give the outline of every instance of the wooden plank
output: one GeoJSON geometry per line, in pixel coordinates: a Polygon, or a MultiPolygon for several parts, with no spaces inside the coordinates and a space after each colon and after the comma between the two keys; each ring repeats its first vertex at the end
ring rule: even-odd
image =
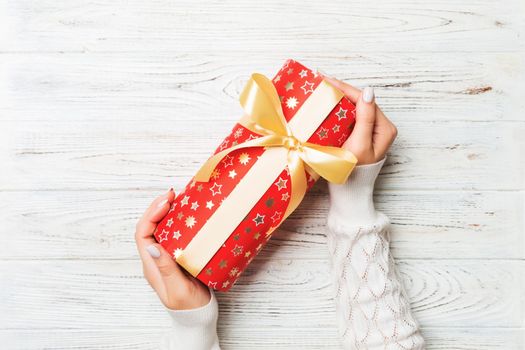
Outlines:
{"type": "MultiPolygon", "coordinates": [[[[213,127],[206,121],[183,123],[166,120],[149,123],[143,121],[117,122],[84,122],[59,124],[51,122],[5,122],[1,124],[4,146],[0,151],[0,163],[8,170],[0,173],[0,190],[65,190],[138,189],[164,189],[173,186],[179,189],[185,185],[232,127],[233,121],[213,121],[213,127]]],[[[525,131],[525,123],[457,122],[421,122],[398,122],[399,136],[391,150],[378,184],[379,189],[413,190],[432,189],[440,190],[463,189],[486,190],[512,190],[525,188],[522,161],[525,139],[521,136],[525,131]]]]}
{"type": "MultiPolygon", "coordinates": [[[[135,259],[137,255],[133,237],[135,223],[148,205],[160,193],[155,191],[15,191],[11,192],[0,192],[0,238],[5,244],[0,245],[0,259],[135,259]]],[[[380,191],[375,199],[378,209],[390,216],[392,224],[392,251],[397,258],[474,258],[483,259],[492,258],[521,259],[525,257],[523,209],[523,193],[487,192],[398,192],[380,191]]],[[[328,255],[326,247],[325,224],[329,204],[326,186],[317,185],[310,193],[298,209],[274,234],[272,239],[259,255],[263,258],[326,259],[328,255]]]]}
{"type": "MultiPolygon", "coordinates": [[[[0,312],[0,329],[11,330],[105,329],[117,325],[133,328],[149,328],[164,327],[167,323],[167,317],[154,294],[141,276],[141,265],[138,260],[72,261],[0,261],[1,297],[0,312]]],[[[521,291],[515,287],[523,284],[525,261],[414,260],[399,260],[400,271],[418,321],[425,327],[489,327],[518,328],[523,326],[523,305],[520,300],[521,291]]],[[[335,327],[335,313],[329,263],[323,260],[264,260],[256,258],[247,271],[230,292],[217,295],[221,306],[221,326],[231,330],[251,324],[258,327],[289,327],[298,328],[335,327]]]]}
{"type": "Polygon", "coordinates": [[[404,1],[382,1],[374,2],[360,1],[304,2],[300,4],[273,0],[256,5],[237,1],[216,2],[205,5],[190,0],[174,2],[167,0],[159,0],[146,3],[135,0],[121,0],[108,3],[92,1],[72,0],[65,3],[50,0],[40,1],[7,1],[0,21],[5,23],[1,45],[4,51],[28,52],[41,51],[75,51],[82,52],[105,51],[166,51],[207,53],[217,51],[232,52],[232,57],[239,53],[244,57],[275,52],[284,55],[318,52],[328,55],[345,50],[356,52],[389,52],[514,51],[523,50],[523,2],[519,0],[507,0],[496,6],[490,1],[469,0],[461,2],[450,0],[436,2],[404,1]]]}
{"type": "MultiPolygon", "coordinates": [[[[170,329],[155,330],[139,328],[127,330],[118,329],[98,330],[85,330],[25,331],[21,330],[9,331],[0,331],[0,341],[4,344],[10,344],[10,350],[39,350],[43,348],[50,350],[97,349],[123,349],[158,350],[158,338],[170,329]]],[[[232,329],[225,329],[219,325],[219,337],[222,350],[240,350],[263,349],[304,349],[311,350],[339,348],[338,339],[336,328],[323,328],[315,331],[309,328],[262,328],[257,326],[232,329]]],[[[480,328],[423,328],[428,350],[522,350],[524,345],[522,328],[480,328]]]]}
{"type": "MultiPolygon", "coordinates": [[[[234,59],[226,53],[203,54],[185,54],[156,51],[129,55],[117,53],[61,54],[3,54],[0,63],[0,79],[6,82],[5,96],[0,99],[0,119],[18,121],[43,121],[65,123],[84,121],[122,121],[134,120],[148,123],[165,120],[176,122],[191,120],[234,119],[241,114],[237,98],[247,78],[256,71],[272,77],[288,57],[276,54],[250,58],[234,59]]],[[[421,121],[463,120],[482,121],[507,120],[523,121],[525,85],[514,82],[525,80],[525,57],[524,53],[454,54],[401,53],[397,54],[377,53],[362,55],[340,53],[324,57],[313,54],[293,56],[313,69],[319,67],[330,74],[360,87],[370,85],[375,87],[378,102],[394,121],[421,121]]]]}

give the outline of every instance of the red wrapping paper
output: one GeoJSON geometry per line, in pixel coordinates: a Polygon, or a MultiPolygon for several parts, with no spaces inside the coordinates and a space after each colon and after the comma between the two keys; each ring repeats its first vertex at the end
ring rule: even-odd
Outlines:
{"type": "MultiPolygon", "coordinates": [[[[216,168],[208,182],[196,182],[193,178],[176,197],[168,213],[157,226],[154,235],[157,240],[175,259],[195,236],[204,223],[212,216],[217,208],[249,170],[265,150],[261,147],[251,147],[234,151],[225,157],[216,168]]],[[[280,225],[290,199],[290,176],[286,167],[270,187],[218,250],[212,258],[196,277],[206,285],[216,290],[225,291],[230,289],[247,266],[270,238],[273,231],[280,225]]],[[[285,118],[289,122],[322,80],[321,76],[293,60],[288,60],[272,80],[280,99],[285,118]]],[[[355,106],[344,96],[339,103],[329,114],[307,141],[321,145],[341,147],[352,131],[355,121],[355,106]]],[[[214,154],[229,147],[260,136],[238,123],[216,149],[214,154]]],[[[317,181],[307,174],[309,189],[317,181]]],[[[238,204],[242,209],[243,203],[238,204]]]]}

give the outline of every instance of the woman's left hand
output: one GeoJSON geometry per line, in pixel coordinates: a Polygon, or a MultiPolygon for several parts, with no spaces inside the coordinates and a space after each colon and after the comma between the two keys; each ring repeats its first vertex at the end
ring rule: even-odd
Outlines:
{"type": "Polygon", "coordinates": [[[137,246],[143,265],[143,274],[162,302],[168,309],[177,310],[193,309],[209,304],[211,296],[208,287],[181,268],[173,259],[170,254],[163,249],[155,240],[153,233],[157,225],[167,213],[175,197],[173,190],[169,190],[167,194],[161,196],[155,199],[143,215],[136,225],[136,229],[135,238],[137,246]]]}

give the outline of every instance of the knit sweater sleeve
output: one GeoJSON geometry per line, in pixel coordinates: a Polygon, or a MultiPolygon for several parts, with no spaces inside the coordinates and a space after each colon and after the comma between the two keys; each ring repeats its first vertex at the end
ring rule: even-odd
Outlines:
{"type": "Polygon", "coordinates": [[[356,166],[347,183],[341,185],[329,184],[330,206],[327,222],[327,234],[335,292],[335,296],[338,330],[342,344],[345,349],[365,349],[369,350],[380,349],[424,349],[424,341],[420,333],[419,327],[411,312],[408,300],[389,249],[389,218],[382,213],[375,210],[373,199],[373,189],[375,180],[386,159],[370,165],[356,166]]]}
{"type": "Polygon", "coordinates": [[[211,297],[209,303],[199,308],[186,310],[178,310],[166,309],[172,320],[172,326],[168,332],[163,336],[160,346],[160,350],[220,350],[219,341],[216,330],[218,315],[218,304],[214,292],[210,288],[210,293],[211,297]]]}

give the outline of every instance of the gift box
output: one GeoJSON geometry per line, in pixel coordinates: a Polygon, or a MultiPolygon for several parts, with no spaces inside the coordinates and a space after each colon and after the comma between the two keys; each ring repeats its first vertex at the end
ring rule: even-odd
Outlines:
{"type": "Polygon", "coordinates": [[[287,60],[272,81],[260,74],[253,74],[239,97],[245,114],[182,191],[177,195],[167,214],[158,225],[154,233],[156,239],[186,271],[213,289],[223,291],[230,289],[247,266],[270,238],[272,233],[299,204],[305,193],[321,176],[334,183],[344,183],[357,161],[350,152],[340,148],[352,131],[355,121],[355,106],[337,89],[323,79],[321,75],[292,60],[287,60]]]}

